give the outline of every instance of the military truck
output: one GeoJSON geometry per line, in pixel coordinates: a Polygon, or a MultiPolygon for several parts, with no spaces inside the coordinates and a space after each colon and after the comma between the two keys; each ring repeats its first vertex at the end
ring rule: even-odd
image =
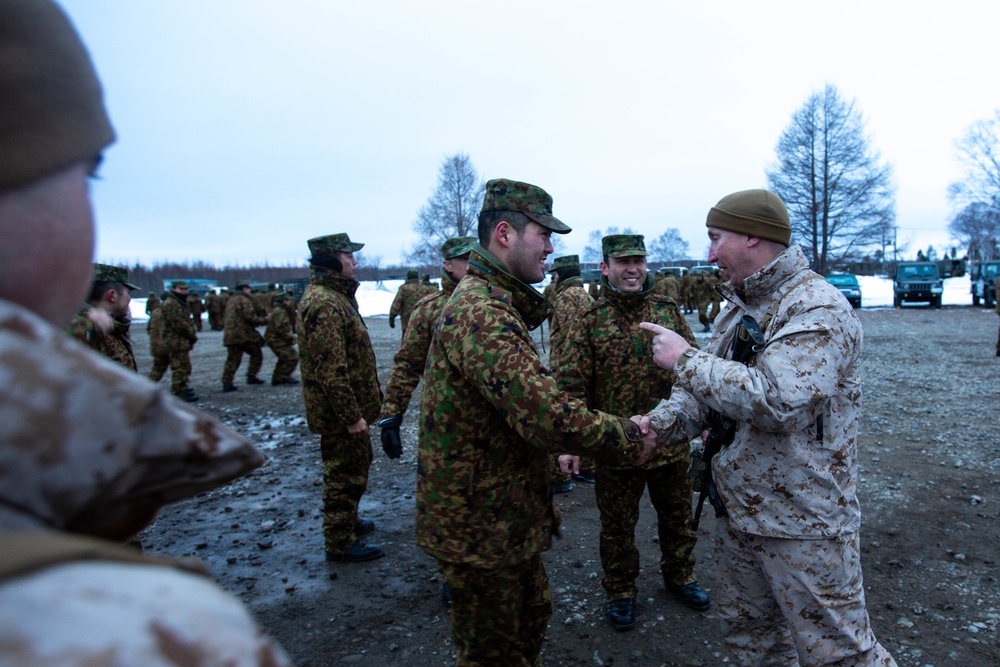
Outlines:
{"type": "Polygon", "coordinates": [[[898,262],[894,282],[894,307],[900,308],[904,302],[927,302],[933,308],[940,308],[943,291],[943,282],[937,262],[919,261],[912,262],[898,262]]]}
{"type": "Polygon", "coordinates": [[[1000,260],[980,261],[972,265],[970,274],[972,301],[974,306],[983,305],[991,309],[995,304],[997,299],[996,288],[997,277],[1000,272],[1000,260]]]}

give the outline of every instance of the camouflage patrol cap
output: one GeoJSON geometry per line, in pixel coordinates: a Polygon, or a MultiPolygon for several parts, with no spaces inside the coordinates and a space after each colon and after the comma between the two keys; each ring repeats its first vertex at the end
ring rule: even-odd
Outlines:
{"type": "Polygon", "coordinates": [[[646,256],[647,254],[644,243],[644,236],[637,234],[616,234],[603,237],[602,242],[602,252],[604,256],[609,257],[619,258],[631,256],[646,256]]]}
{"type": "Polygon", "coordinates": [[[356,243],[351,241],[347,233],[338,233],[312,238],[307,241],[308,245],[313,257],[318,257],[335,253],[351,253],[359,251],[364,247],[364,243],[356,243]]]}
{"type": "Polygon", "coordinates": [[[189,287],[186,281],[180,280],[176,280],[171,283],[171,289],[188,289],[189,287]]]}
{"type": "Polygon", "coordinates": [[[234,289],[238,290],[242,290],[243,288],[247,288],[251,287],[248,281],[243,279],[235,281],[234,289]]]}
{"type": "Polygon", "coordinates": [[[406,271],[406,279],[410,280],[419,278],[419,274],[417,270],[411,269],[406,271]]]}
{"type": "Polygon", "coordinates": [[[569,255],[556,258],[553,262],[553,268],[548,271],[551,272],[555,272],[561,269],[569,267],[579,267],[580,262],[578,255],[569,255]]]}
{"type": "Polygon", "coordinates": [[[482,211],[518,211],[533,221],[557,233],[568,233],[572,229],[552,215],[552,197],[543,189],[534,185],[508,179],[496,179],[487,181],[482,211]]]}
{"type": "Polygon", "coordinates": [[[141,288],[128,281],[128,270],[122,267],[118,267],[105,264],[93,263],[93,282],[105,282],[120,283],[130,290],[137,290],[141,288]]]}
{"type": "Polygon", "coordinates": [[[733,193],[721,199],[707,214],[706,226],[731,231],[749,236],[772,241],[789,246],[791,233],[790,218],[784,202],[774,193],[760,188],[733,193]]]}
{"type": "Polygon", "coordinates": [[[448,260],[470,254],[472,250],[472,245],[478,241],[475,237],[467,236],[462,237],[454,237],[447,239],[441,247],[440,251],[443,259],[448,260]]]}
{"type": "Polygon", "coordinates": [[[279,292],[272,298],[276,302],[285,302],[292,299],[293,295],[287,292],[279,292]]]}

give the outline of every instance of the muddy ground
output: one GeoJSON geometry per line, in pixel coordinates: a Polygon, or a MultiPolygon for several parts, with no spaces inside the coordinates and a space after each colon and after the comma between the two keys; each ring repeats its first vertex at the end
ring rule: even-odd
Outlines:
{"type": "MultiPolygon", "coordinates": [[[[908,309],[871,309],[860,312],[866,335],[861,454],[862,552],[869,611],[877,635],[902,666],[984,666],[1000,664],[998,556],[1000,541],[1000,359],[994,356],[998,319],[992,312],[970,307],[908,309]]],[[[169,508],[142,538],[149,552],[197,557],[205,561],[220,584],[243,600],[299,665],[454,665],[448,615],[440,600],[441,581],[432,560],[414,544],[414,505],[417,396],[404,419],[404,456],[389,461],[378,445],[361,511],[379,526],[369,540],[385,546],[386,558],[365,564],[327,564],[320,529],[320,464],[318,439],[307,431],[298,387],[245,386],[241,367],[239,392],[222,395],[219,378],[225,357],[220,333],[204,330],[193,354],[193,385],[202,400],[196,405],[256,440],[270,458],[263,468],[227,487],[169,508]]],[[[637,531],[642,557],[637,628],[618,634],[606,622],[598,548],[598,517],[592,487],[579,483],[572,492],[557,497],[564,515],[563,536],[545,556],[555,607],[543,654],[545,665],[712,665],[728,662],[713,608],[706,613],[691,612],[665,592],[657,570],[658,547],[651,506],[646,501],[637,531]]],[[[381,317],[368,320],[384,386],[401,335],[381,317]]],[[[696,552],[701,584],[712,593],[714,517],[704,519],[696,552]]],[[[144,323],[137,323],[134,335],[141,370],[151,368],[144,323]]],[[[266,349],[263,376],[268,379],[275,358],[266,349]]]]}

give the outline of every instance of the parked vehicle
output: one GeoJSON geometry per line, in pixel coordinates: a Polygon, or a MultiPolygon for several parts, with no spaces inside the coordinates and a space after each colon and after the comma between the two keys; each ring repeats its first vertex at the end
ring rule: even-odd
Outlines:
{"type": "Polygon", "coordinates": [[[715,274],[718,266],[712,265],[700,265],[692,267],[689,271],[690,275],[705,274],[715,274]]]}
{"type": "Polygon", "coordinates": [[[896,273],[894,281],[894,306],[898,308],[905,302],[927,302],[932,308],[940,308],[943,291],[943,281],[936,262],[921,261],[916,262],[901,262],[897,264],[896,273]]]}
{"type": "Polygon", "coordinates": [[[981,304],[991,309],[995,304],[997,299],[996,288],[997,278],[1000,273],[1000,260],[976,262],[972,267],[970,273],[972,302],[975,307],[981,304]]]}
{"type": "Polygon", "coordinates": [[[852,274],[831,274],[826,276],[827,280],[841,291],[854,308],[861,308],[862,302],[862,293],[859,282],[856,276],[852,274]]]}

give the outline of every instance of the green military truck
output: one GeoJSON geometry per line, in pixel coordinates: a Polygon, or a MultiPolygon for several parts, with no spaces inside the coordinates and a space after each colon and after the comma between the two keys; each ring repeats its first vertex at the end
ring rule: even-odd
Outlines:
{"type": "Polygon", "coordinates": [[[898,262],[894,282],[894,307],[900,308],[904,302],[927,302],[933,308],[940,308],[943,291],[943,282],[937,262],[922,261],[898,262]]]}
{"type": "Polygon", "coordinates": [[[992,308],[995,304],[997,299],[996,288],[997,278],[1000,273],[1000,260],[979,261],[972,265],[970,273],[972,301],[974,306],[983,305],[988,308],[992,308]]]}

